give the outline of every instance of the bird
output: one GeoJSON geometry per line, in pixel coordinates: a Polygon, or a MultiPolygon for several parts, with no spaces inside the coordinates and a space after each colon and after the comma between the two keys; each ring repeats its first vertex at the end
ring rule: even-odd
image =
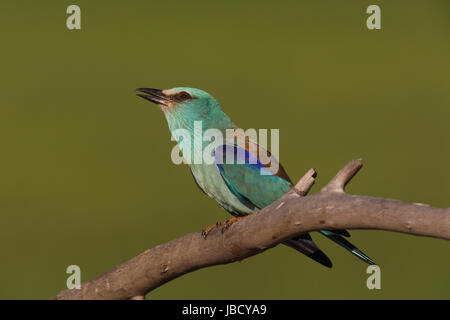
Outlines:
{"type": "MultiPolygon", "coordinates": [[[[255,141],[244,135],[235,133],[240,129],[225,113],[215,98],[207,92],[199,89],[187,87],[177,87],[169,89],[138,88],[136,95],[156,104],[162,111],[167,121],[170,132],[176,139],[183,156],[189,164],[191,173],[195,182],[201,191],[213,199],[234,217],[223,223],[217,223],[202,230],[202,234],[205,239],[211,230],[221,227],[223,232],[229,228],[232,224],[258,211],[276,201],[292,188],[293,184],[283,167],[273,155],[255,141]],[[222,134],[224,138],[223,143],[205,153],[205,146],[196,146],[193,142],[198,131],[195,122],[200,123],[204,133],[211,129],[222,134]],[[212,160],[208,161],[194,161],[201,158],[205,154],[211,156],[212,160]],[[189,136],[184,138],[176,137],[181,130],[189,136]],[[267,162],[260,159],[263,154],[269,157],[270,167],[267,162]],[[225,156],[232,154],[234,161],[228,161],[225,156]]],[[[316,245],[309,233],[305,233],[283,242],[283,243],[326,267],[331,268],[332,263],[328,256],[316,245]]],[[[369,265],[376,265],[374,261],[346,239],[351,235],[345,230],[319,230],[321,234],[338,244],[369,265]]]]}

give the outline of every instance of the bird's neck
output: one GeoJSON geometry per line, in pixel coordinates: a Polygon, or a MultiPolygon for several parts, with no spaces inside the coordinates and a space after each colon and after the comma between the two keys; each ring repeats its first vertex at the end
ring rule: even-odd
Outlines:
{"type": "Polygon", "coordinates": [[[204,117],[184,115],[183,117],[178,117],[174,114],[166,115],[168,122],[169,128],[172,134],[173,139],[177,141],[185,159],[189,164],[198,163],[198,159],[203,159],[203,155],[214,151],[213,145],[212,143],[218,144],[219,140],[225,141],[227,129],[236,129],[237,127],[225,113],[220,110],[221,114],[208,115],[208,117],[204,117]]]}

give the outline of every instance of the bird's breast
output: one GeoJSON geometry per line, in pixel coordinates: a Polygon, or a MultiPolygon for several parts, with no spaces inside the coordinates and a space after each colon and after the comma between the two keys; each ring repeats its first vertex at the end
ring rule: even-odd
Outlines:
{"type": "Polygon", "coordinates": [[[244,215],[249,214],[255,211],[254,209],[250,208],[241,202],[230,190],[223,179],[215,163],[210,165],[206,164],[192,164],[191,167],[192,172],[195,179],[200,188],[209,196],[215,200],[227,211],[234,215],[244,215]]]}

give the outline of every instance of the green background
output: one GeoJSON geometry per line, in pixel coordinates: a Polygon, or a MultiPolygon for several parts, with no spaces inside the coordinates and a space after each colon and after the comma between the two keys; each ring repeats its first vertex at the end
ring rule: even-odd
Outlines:
{"type": "MultiPolygon", "coordinates": [[[[280,158],[294,182],[313,166],[318,172],[318,181],[312,192],[316,192],[349,160],[362,156],[365,166],[350,185],[348,192],[426,203],[440,207],[449,206],[450,180],[449,122],[450,116],[450,1],[187,1],[178,3],[163,1],[8,1],[0,3],[1,56],[0,97],[0,226],[0,298],[48,299],[65,287],[67,265],[80,265],[83,282],[154,246],[229,217],[227,213],[197,189],[186,166],[176,166],[169,160],[172,143],[163,114],[152,104],[135,96],[136,87],[170,88],[184,85],[203,89],[214,95],[228,114],[242,128],[280,128],[280,158]],[[66,7],[74,2],[82,8],[82,30],[66,29],[66,7]],[[366,27],[366,8],[371,4],[381,5],[382,30],[369,31],[366,27]]],[[[150,293],[147,298],[238,299],[335,299],[450,298],[450,247],[447,241],[379,231],[352,231],[352,240],[381,266],[382,289],[371,291],[366,288],[366,265],[318,234],[313,237],[334,262],[333,270],[327,269],[286,247],[278,247],[239,263],[203,269],[174,280],[150,293]]]]}

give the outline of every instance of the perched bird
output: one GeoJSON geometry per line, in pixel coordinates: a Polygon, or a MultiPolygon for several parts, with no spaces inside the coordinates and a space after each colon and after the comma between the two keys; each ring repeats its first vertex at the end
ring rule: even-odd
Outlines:
{"type": "MultiPolygon", "coordinates": [[[[223,111],[216,100],[207,92],[197,89],[185,87],[178,87],[171,89],[164,90],[145,88],[137,89],[137,95],[158,105],[166,117],[170,131],[175,137],[177,130],[182,129],[190,135],[190,139],[178,139],[178,144],[185,158],[189,158],[190,170],[197,185],[203,192],[218,202],[223,208],[235,217],[224,223],[225,230],[232,223],[272,203],[284,195],[293,185],[290,179],[281,165],[270,152],[266,152],[272,165],[276,162],[277,166],[269,166],[266,161],[261,161],[261,149],[265,150],[255,142],[242,135],[236,135],[230,136],[228,129],[239,129],[223,111]],[[193,142],[196,134],[200,134],[194,123],[201,121],[203,133],[212,128],[219,131],[225,137],[222,144],[211,150],[212,161],[199,163],[194,160],[201,158],[205,150],[205,145],[197,146],[193,142]],[[229,163],[224,156],[231,153],[236,159],[240,157],[245,161],[229,163]]],[[[333,266],[330,259],[318,248],[309,234],[305,233],[283,243],[327,267],[333,266]]],[[[344,238],[350,236],[346,230],[321,230],[320,233],[337,243],[368,264],[375,264],[372,260],[352,244],[344,238]]],[[[203,230],[202,234],[206,238],[208,232],[215,228],[224,225],[218,223],[203,230]]]]}

